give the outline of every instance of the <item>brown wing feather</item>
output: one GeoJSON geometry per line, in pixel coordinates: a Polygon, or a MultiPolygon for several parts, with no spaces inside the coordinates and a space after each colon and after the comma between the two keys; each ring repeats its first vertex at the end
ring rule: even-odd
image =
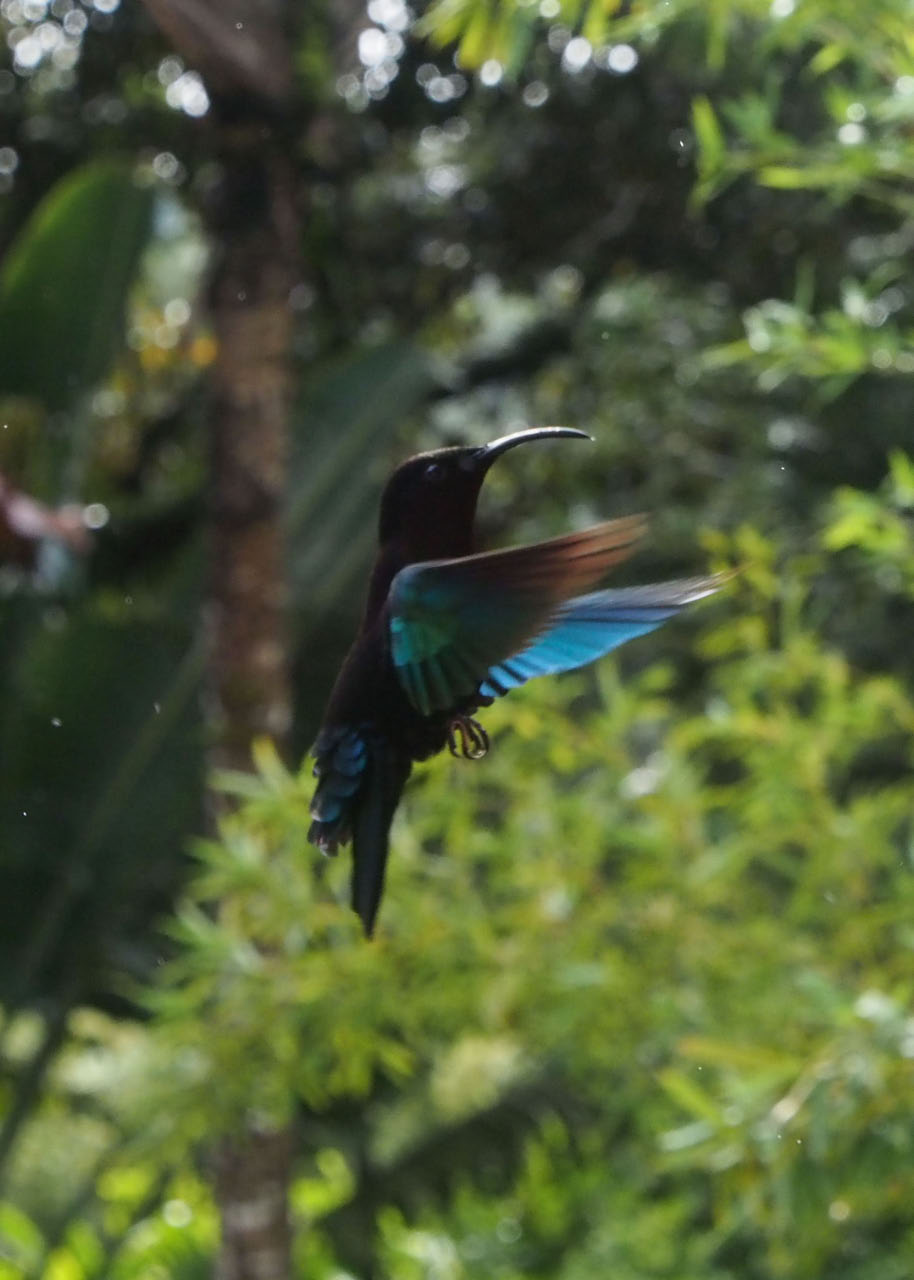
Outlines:
{"type": "Polygon", "coordinates": [[[602,523],[587,529],[528,545],[481,553],[457,559],[430,562],[447,570],[455,579],[505,586],[510,590],[548,596],[555,601],[565,599],[600,580],[610,568],[628,557],[647,531],[647,519],[641,514],[602,523]]]}

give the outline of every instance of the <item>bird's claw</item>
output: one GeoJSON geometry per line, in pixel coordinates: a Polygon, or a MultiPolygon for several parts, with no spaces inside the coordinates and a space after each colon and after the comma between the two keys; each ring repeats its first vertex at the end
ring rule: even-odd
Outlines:
{"type": "Polygon", "coordinates": [[[461,715],[453,718],[448,725],[448,746],[452,756],[472,760],[482,759],[487,753],[489,748],[489,736],[480,723],[469,716],[461,715]]]}

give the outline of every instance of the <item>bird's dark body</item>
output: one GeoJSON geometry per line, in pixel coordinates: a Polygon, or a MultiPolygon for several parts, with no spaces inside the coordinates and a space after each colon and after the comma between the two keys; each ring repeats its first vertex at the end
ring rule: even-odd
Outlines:
{"type": "Polygon", "coordinates": [[[414,761],[423,761],[443,750],[447,743],[448,726],[456,713],[472,714],[480,704],[464,699],[445,710],[422,716],[407,699],[396,673],[391,656],[385,616],[381,615],[359,634],[345,659],[331,694],[325,717],[326,724],[364,725],[383,737],[393,749],[414,761]]]}
{"type": "MultiPolygon", "coordinates": [[[[390,646],[388,598],[391,585],[398,572],[409,564],[437,558],[428,552],[434,544],[432,530],[422,555],[411,559],[408,552],[398,544],[387,546],[379,556],[371,577],[365,611],[358,634],[343,663],[331,693],[324,719],[326,724],[339,725],[366,724],[382,735],[395,750],[415,761],[422,761],[443,750],[447,742],[448,727],[455,713],[473,713],[480,706],[471,699],[458,699],[447,710],[423,716],[409,700],[396,673],[390,646]]],[[[471,542],[465,538],[461,554],[471,554],[471,542]]]]}
{"type": "Polygon", "coordinates": [[[480,448],[451,448],[417,456],[400,465],[386,486],[381,502],[378,555],[370,579],[362,623],[332,690],[314,749],[317,786],[312,804],[311,841],[328,854],[353,841],[352,905],[371,935],[383,887],[390,823],[413,764],[450,747],[453,753],[478,759],[489,745],[484,730],[472,717],[482,707],[533,676],[571,669],[656,626],[688,602],[715,591],[719,580],[706,578],[579,595],[633,549],[645,526],[641,517],[624,518],[543,543],[484,554],[474,552],[474,516],[481,484],[492,461],[514,445],[545,437],[584,435],[568,428],[543,428],[510,435],[480,448]]]}

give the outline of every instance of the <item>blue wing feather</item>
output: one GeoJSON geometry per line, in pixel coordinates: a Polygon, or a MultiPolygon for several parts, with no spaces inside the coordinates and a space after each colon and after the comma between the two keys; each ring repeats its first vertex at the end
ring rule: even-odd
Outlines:
{"type": "Polygon", "coordinates": [[[571,599],[558,607],[549,626],[527,647],[506,661],[492,666],[480,687],[480,694],[489,697],[499,696],[537,676],[564,672],[588,664],[630,640],[653,630],[689,603],[713,593],[721,583],[721,578],[710,577],[683,580],[632,588],[602,590],[571,599]]]}

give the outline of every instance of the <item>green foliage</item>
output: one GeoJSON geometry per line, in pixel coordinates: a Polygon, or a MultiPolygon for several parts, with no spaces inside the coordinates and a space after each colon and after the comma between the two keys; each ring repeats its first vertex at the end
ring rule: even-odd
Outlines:
{"type": "MultiPolygon", "coordinates": [[[[655,662],[636,671],[608,660],[592,675],[533,685],[488,713],[494,748],[483,769],[443,759],[418,774],[396,833],[379,939],[366,945],[347,903],[348,870],[303,851],[310,777],[289,774],[266,743],[257,750],[258,775],[227,775],[221,784],[241,802],[197,853],[199,868],[173,926],[179,949],[151,996],[155,1024],[113,1035],[97,1015],[74,1026],[76,1043],[57,1072],[58,1087],[98,1099],[126,1137],[95,1189],[97,1214],[116,1192],[136,1207],[168,1152],[177,1178],[198,1138],[254,1116],[271,1123],[299,1113],[304,1159],[294,1201],[299,1221],[310,1224],[302,1273],[318,1277],[355,1264],[345,1214],[372,1196],[382,1276],[588,1276],[728,1278],[903,1276],[910,1261],[907,1129],[914,1096],[910,1018],[914,702],[896,679],[859,674],[815,637],[816,588],[838,551],[782,560],[775,545],[748,528],[714,548],[746,564],[725,598],[702,609],[692,632],[692,655],[706,670],[700,686],[684,696],[677,667],[655,662]],[[440,1172],[414,1179],[414,1161],[438,1143],[453,1153],[440,1172]],[[473,1161],[459,1157],[471,1133],[473,1161]]],[[[207,1214],[193,1190],[170,1191],[107,1275],[132,1275],[140,1238],[160,1258],[169,1254],[160,1212],[205,1250],[207,1214]]],[[[63,1248],[79,1276],[98,1273],[70,1239],[63,1248]]],[[[686,627],[676,644],[688,662],[686,627]]]]}
{"type": "Polygon", "coordinates": [[[914,332],[886,322],[886,309],[879,298],[889,291],[881,286],[868,289],[857,281],[845,280],[841,306],[813,316],[804,306],[772,298],[745,312],[745,339],[710,350],[704,360],[710,369],[739,363],[757,370],[761,388],[772,391],[791,376],[824,381],[828,395],[838,394],[852,380],[867,372],[910,374],[914,366],[914,332]]]}
{"type": "MultiPolygon", "coordinates": [[[[631,41],[646,53],[663,41],[670,52],[701,34],[713,92],[692,91],[692,139],[697,151],[693,206],[701,207],[747,176],[764,187],[785,192],[812,192],[831,207],[855,200],[892,214],[905,229],[914,211],[906,181],[914,159],[910,125],[914,106],[914,64],[906,34],[908,15],[905,0],[881,0],[875,7],[814,3],[771,5],[745,0],[709,5],[649,3],[632,7],[576,1],[554,5],[552,32],[561,34],[560,48],[573,35],[584,42],[581,65],[604,58],[616,43],[631,41]]],[[[907,273],[874,253],[878,268],[868,279],[845,278],[840,284],[841,304],[813,311],[813,299],[767,299],[745,313],[746,339],[717,348],[710,356],[714,364],[744,363],[758,370],[763,389],[770,390],[790,376],[824,380],[831,395],[865,372],[913,372],[912,327],[890,321],[903,299],[895,281],[907,273]]],[[[442,45],[455,44],[460,64],[473,69],[492,59],[514,76],[528,58],[528,49],[545,28],[541,7],[516,0],[490,7],[472,0],[440,0],[424,17],[420,28],[442,45]]]]}
{"type": "MultiPolygon", "coordinates": [[[[832,206],[853,200],[890,211],[904,228],[913,211],[905,179],[912,163],[910,120],[914,106],[914,80],[904,4],[889,0],[874,6],[858,7],[815,4],[775,7],[760,29],[768,50],[801,50],[802,66],[799,87],[790,72],[769,72],[763,93],[753,86],[738,96],[723,95],[718,114],[709,98],[701,95],[693,104],[693,125],[699,150],[695,199],[706,202],[746,175],[766,187],[788,192],[813,191],[832,206]],[[806,119],[798,128],[785,128],[782,122],[792,114],[798,88],[806,119]]],[[[914,368],[911,325],[897,324],[891,319],[904,300],[897,283],[908,274],[886,242],[887,253],[861,245],[860,256],[877,265],[866,280],[845,277],[840,283],[841,305],[813,313],[812,298],[770,299],[749,310],[745,316],[746,340],[720,348],[710,356],[715,363],[740,361],[758,369],[762,387],[771,389],[789,376],[827,380],[829,392],[837,393],[853,379],[869,371],[910,374],[914,368]]]]}
{"type": "Polygon", "coordinates": [[[853,550],[861,559],[866,571],[892,591],[902,592],[909,597],[914,591],[914,580],[911,575],[911,528],[908,514],[914,504],[914,469],[909,455],[897,450],[891,455],[889,473],[879,493],[869,493],[845,485],[836,490],[828,524],[823,535],[823,545],[831,551],[853,550]]]}

